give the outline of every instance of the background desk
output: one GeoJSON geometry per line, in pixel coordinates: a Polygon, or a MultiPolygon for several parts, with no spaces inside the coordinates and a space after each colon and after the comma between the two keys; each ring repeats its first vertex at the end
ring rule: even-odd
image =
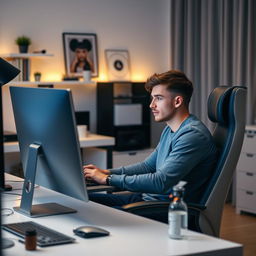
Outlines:
{"type": "MultiPolygon", "coordinates": [[[[82,149],[85,148],[104,147],[106,150],[107,155],[106,158],[106,166],[103,166],[103,163],[97,164],[100,166],[98,167],[107,168],[111,168],[112,166],[112,146],[115,145],[115,138],[113,137],[89,133],[87,137],[82,138],[78,139],[80,140],[80,146],[82,149]]],[[[18,142],[5,142],[4,145],[4,152],[7,153],[16,153],[20,151],[19,148],[18,142]]],[[[95,163],[95,159],[96,160],[101,157],[100,154],[96,154],[100,152],[93,150],[92,149],[90,153],[89,151],[88,157],[90,157],[91,161],[95,163]]]]}
{"type": "MultiPolygon", "coordinates": [[[[168,238],[168,225],[147,219],[124,212],[91,202],[85,203],[40,187],[35,189],[34,203],[50,202],[54,201],[76,209],[78,212],[74,214],[60,215],[37,218],[32,220],[51,228],[55,229],[65,234],[76,238],[76,243],[72,244],[42,248],[38,247],[38,252],[25,252],[23,244],[17,242],[17,237],[3,230],[3,236],[9,238],[15,238],[15,247],[5,250],[5,256],[16,255],[41,255],[54,256],[58,255],[67,256],[73,255],[77,256],[112,255],[132,256],[138,255],[142,256],[159,255],[209,255],[213,256],[224,255],[230,255],[235,256],[242,255],[242,246],[238,244],[215,238],[190,231],[185,232],[186,238],[182,240],[173,240],[168,238]],[[88,239],[84,239],[73,235],[72,229],[82,225],[93,225],[101,227],[110,231],[111,235],[107,237],[88,239]]],[[[11,207],[19,205],[20,201],[20,196],[5,194],[3,196],[3,207],[11,207]]],[[[15,212],[12,216],[3,217],[3,223],[27,221],[32,219],[15,212]]],[[[6,181],[15,188],[22,188],[22,183],[10,182],[10,180],[19,180],[12,175],[6,175],[6,181]]]]}

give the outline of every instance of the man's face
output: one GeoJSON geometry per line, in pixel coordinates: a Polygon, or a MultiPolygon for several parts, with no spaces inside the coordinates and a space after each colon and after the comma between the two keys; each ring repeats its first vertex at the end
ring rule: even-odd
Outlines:
{"type": "Polygon", "coordinates": [[[80,61],[84,61],[86,58],[88,53],[87,49],[85,49],[77,48],[75,51],[76,55],[79,60],[80,61]]]}
{"type": "Polygon", "coordinates": [[[175,95],[166,89],[166,87],[167,86],[159,84],[161,85],[154,86],[151,93],[152,100],[151,101],[150,107],[154,116],[156,122],[167,122],[171,120],[175,114],[176,113],[175,100],[175,95]]]}

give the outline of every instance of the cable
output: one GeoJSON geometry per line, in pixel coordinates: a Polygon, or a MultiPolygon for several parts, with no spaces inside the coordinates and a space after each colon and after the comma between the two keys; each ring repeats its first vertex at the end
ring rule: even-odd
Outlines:
{"type": "Polygon", "coordinates": [[[3,208],[1,209],[2,213],[2,216],[11,216],[13,213],[14,215],[14,213],[13,209],[9,208],[3,208]]]}

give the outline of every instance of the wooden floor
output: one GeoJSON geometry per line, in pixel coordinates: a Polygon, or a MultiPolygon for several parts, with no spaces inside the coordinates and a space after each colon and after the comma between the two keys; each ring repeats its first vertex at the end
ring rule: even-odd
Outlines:
{"type": "Polygon", "coordinates": [[[256,256],[256,215],[249,214],[245,213],[240,214],[236,214],[235,207],[230,204],[226,204],[224,210],[222,218],[222,223],[221,228],[220,237],[227,240],[243,244],[244,248],[243,251],[245,256],[256,256]]]}

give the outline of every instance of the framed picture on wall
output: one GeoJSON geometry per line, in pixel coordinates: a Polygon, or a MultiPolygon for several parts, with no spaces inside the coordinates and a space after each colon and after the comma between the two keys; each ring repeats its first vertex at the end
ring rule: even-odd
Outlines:
{"type": "Polygon", "coordinates": [[[111,81],[130,81],[130,67],[129,52],[126,50],[111,50],[107,49],[106,51],[105,49],[105,54],[107,65],[108,75],[108,79],[111,81]]]}
{"type": "Polygon", "coordinates": [[[65,61],[66,76],[75,76],[80,77],[83,75],[83,71],[91,71],[91,77],[98,77],[98,63],[97,42],[97,38],[96,34],[84,33],[68,33],[66,32],[62,34],[63,38],[63,42],[65,61]]]}

